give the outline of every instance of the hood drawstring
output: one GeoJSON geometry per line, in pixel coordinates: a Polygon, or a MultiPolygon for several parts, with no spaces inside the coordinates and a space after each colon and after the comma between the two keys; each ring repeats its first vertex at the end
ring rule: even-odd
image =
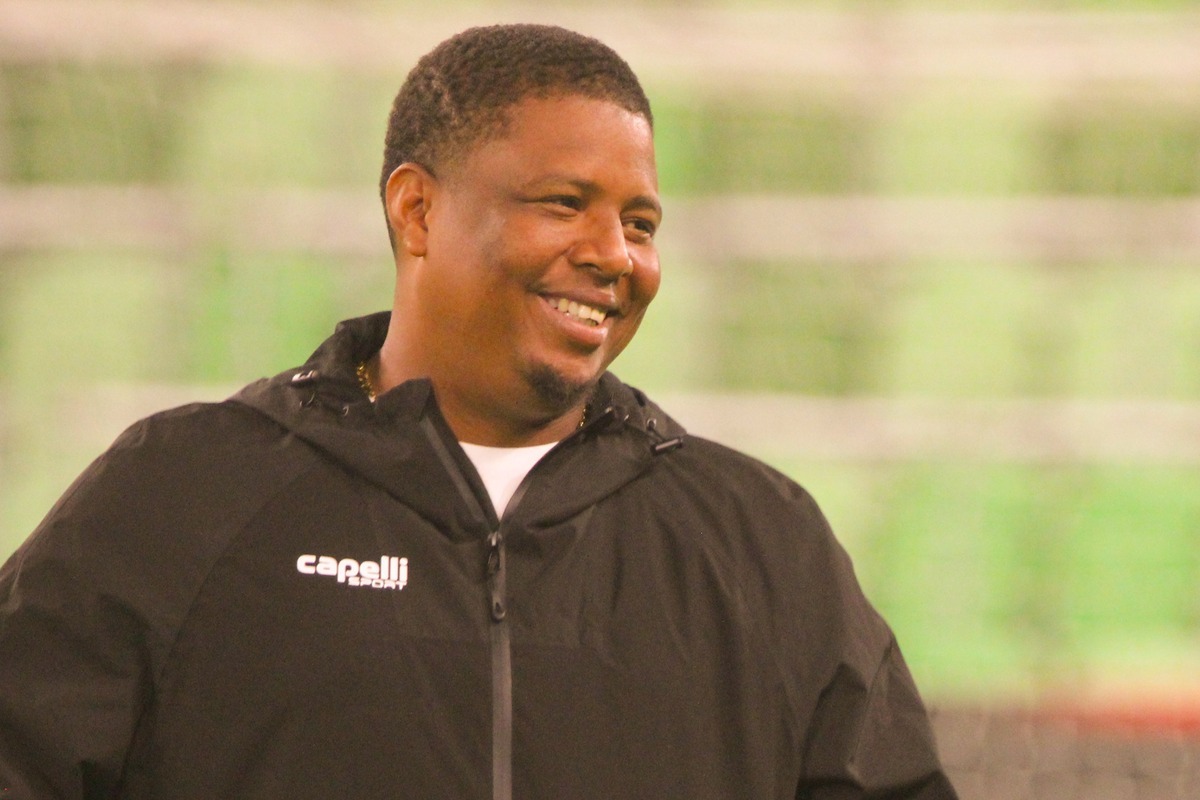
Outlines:
{"type": "MultiPolygon", "coordinates": [[[[314,369],[309,369],[297,373],[292,376],[290,380],[291,385],[296,388],[301,388],[310,387],[319,377],[319,371],[314,369]]],[[[317,401],[317,390],[310,388],[306,397],[300,401],[300,408],[305,409],[310,407],[317,401]]]]}
{"type": "MultiPolygon", "coordinates": [[[[651,449],[654,456],[660,455],[683,446],[685,439],[681,436],[666,438],[657,429],[657,418],[651,417],[645,421],[644,429],[652,441],[651,449]]],[[[630,422],[631,414],[627,411],[616,406],[609,405],[604,410],[594,421],[588,425],[588,429],[597,430],[602,426],[617,428],[630,422]]]]}
{"type": "Polygon", "coordinates": [[[613,405],[608,405],[600,413],[593,416],[589,414],[589,418],[581,429],[587,431],[616,430],[628,422],[630,415],[613,405]]]}
{"type": "MultiPolygon", "coordinates": [[[[306,409],[318,404],[321,400],[321,393],[315,384],[324,377],[318,369],[304,369],[291,376],[290,383],[292,388],[308,391],[307,395],[300,400],[300,408],[306,409]]],[[[344,402],[327,399],[320,403],[322,407],[339,412],[344,417],[350,414],[350,404],[344,402]]]]}
{"type": "Polygon", "coordinates": [[[683,446],[685,441],[682,436],[677,437],[667,438],[663,437],[657,430],[657,419],[653,417],[647,419],[645,426],[646,432],[653,438],[657,440],[652,446],[652,451],[655,456],[660,455],[683,446]]]}

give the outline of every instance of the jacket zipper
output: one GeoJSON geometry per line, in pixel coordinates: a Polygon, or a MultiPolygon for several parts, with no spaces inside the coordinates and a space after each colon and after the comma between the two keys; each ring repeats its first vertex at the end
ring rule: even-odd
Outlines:
{"type": "Polygon", "coordinates": [[[512,800],[512,674],[510,628],[507,618],[505,555],[504,536],[498,527],[488,538],[487,577],[490,605],[491,684],[492,688],[492,736],[493,746],[492,769],[493,800],[512,800]]]}
{"type": "MultiPolygon", "coordinates": [[[[492,713],[492,800],[512,800],[512,674],[510,625],[507,619],[507,604],[505,552],[502,522],[498,520],[487,539],[486,574],[490,618],[489,645],[491,660],[492,713]]],[[[459,468],[431,417],[427,414],[421,421],[422,429],[467,506],[478,519],[489,522],[495,517],[487,513],[459,468]]],[[[509,501],[512,508],[523,494],[528,478],[528,474],[509,501]]]]}
{"type": "MultiPolygon", "coordinates": [[[[513,709],[511,643],[510,624],[507,617],[506,558],[503,519],[499,519],[487,539],[486,576],[489,605],[492,703],[492,800],[512,800],[512,755],[513,709]]],[[[426,414],[421,424],[427,437],[468,506],[479,519],[490,521],[494,516],[487,513],[454,460],[432,419],[426,414]]],[[[509,501],[504,518],[509,516],[523,498],[537,464],[519,484],[509,501]]],[[[615,409],[608,407],[597,419],[610,417],[615,409]]],[[[675,446],[682,441],[672,440],[664,450],[675,446]]],[[[589,427],[597,421],[591,420],[589,427]]]]}

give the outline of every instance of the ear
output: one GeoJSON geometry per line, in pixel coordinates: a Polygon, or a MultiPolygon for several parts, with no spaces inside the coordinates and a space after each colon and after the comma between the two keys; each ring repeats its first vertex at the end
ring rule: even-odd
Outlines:
{"type": "Polygon", "coordinates": [[[436,187],[436,178],[422,166],[410,162],[399,165],[391,174],[386,185],[385,198],[385,208],[395,238],[397,254],[404,252],[414,257],[422,257],[426,253],[428,234],[427,216],[436,187]]]}

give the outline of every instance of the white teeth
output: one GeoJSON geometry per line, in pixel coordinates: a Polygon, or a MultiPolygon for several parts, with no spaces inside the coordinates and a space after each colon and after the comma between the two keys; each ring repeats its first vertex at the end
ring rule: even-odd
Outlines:
{"type": "Polygon", "coordinates": [[[603,322],[607,315],[606,311],[563,298],[550,301],[551,306],[562,312],[582,321],[598,325],[603,322]]]}

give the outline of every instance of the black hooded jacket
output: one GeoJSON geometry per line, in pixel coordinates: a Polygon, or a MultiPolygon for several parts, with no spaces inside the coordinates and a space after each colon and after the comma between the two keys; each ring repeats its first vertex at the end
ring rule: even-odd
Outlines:
{"type": "Polygon", "coordinates": [[[357,386],[353,366],[377,350],[388,324],[385,314],[344,323],[303,367],[251,385],[228,401],[169,410],[134,425],[81,476],[0,572],[0,799],[60,798],[503,798],[634,798],[954,798],[937,760],[927,717],[890,631],[861,594],[850,564],[811,498],[792,481],[753,459],[685,432],[643,395],[605,374],[591,400],[588,424],[555,447],[530,473],[500,521],[423,380],[409,382],[369,403],[357,386]]]}

